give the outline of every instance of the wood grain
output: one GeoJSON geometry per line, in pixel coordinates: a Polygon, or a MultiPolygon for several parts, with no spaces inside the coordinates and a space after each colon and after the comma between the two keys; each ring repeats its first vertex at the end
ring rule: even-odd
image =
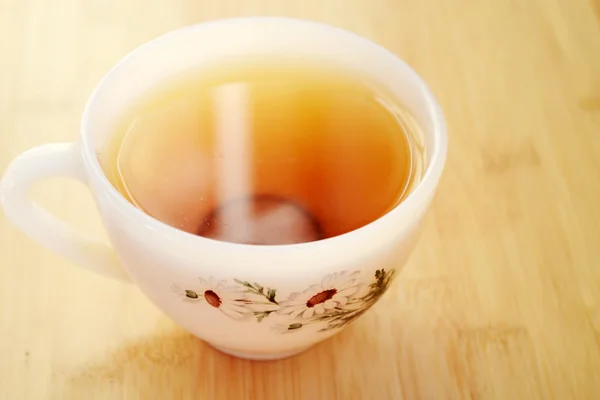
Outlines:
{"type": "MultiPolygon", "coordinates": [[[[107,69],[128,51],[159,34],[178,27],[220,17],[256,15],[281,15],[312,19],[342,27],[377,41],[405,59],[424,77],[440,100],[449,124],[450,146],[447,168],[417,250],[390,293],[371,312],[341,334],[294,358],[276,362],[249,362],[225,356],[185,333],[158,312],[136,289],[105,280],[77,268],[35,244],[0,217],[0,399],[555,399],[597,399],[600,392],[600,4],[597,0],[429,0],[171,0],[87,1],[65,0],[0,0],[0,171],[18,154],[39,143],[76,140],[80,115],[88,94],[107,69]]],[[[41,185],[34,191],[43,204],[69,222],[95,232],[103,232],[87,189],[61,180],[41,185]]]]}

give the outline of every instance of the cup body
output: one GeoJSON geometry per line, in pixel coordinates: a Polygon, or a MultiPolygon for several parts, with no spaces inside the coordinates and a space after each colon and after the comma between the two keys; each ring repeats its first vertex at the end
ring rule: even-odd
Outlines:
{"type": "Polygon", "coordinates": [[[444,165],[446,153],[446,134],[444,120],[438,104],[425,84],[412,69],[390,52],[354,34],[318,23],[282,18],[245,18],[211,22],[185,28],[162,36],[142,46],[127,56],[112,69],[96,88],[85,108],[77,151],[82,161],[82,179],[89,185],[114,250],[127,275],[152,302],[177,323],[198,337],[231,354],[258,359],[279,358],[302,350],[338,332],[374,304],[401,270],[417,240],[420,225],[433,197],[444,165]],[[134,207],[112,187],[99,165],[97,154],[106,146],[121,112],[134,100],[162,80],[196,66],[239,55],[291,54],[337,64],[341,68],[368,76],[385,87],[407,110],[420,128],[425,154],[423,176],[415,189],[400,205],[383,217],[355,231],[331,239],[297,245],[256,246],[227,243],[194,236],[161,223],[134,207]]]}

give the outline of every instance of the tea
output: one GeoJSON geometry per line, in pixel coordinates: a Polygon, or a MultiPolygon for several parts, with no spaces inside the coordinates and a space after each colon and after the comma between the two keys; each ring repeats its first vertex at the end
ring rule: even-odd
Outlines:
{"type": "Polygon", "coordinates": [[[411,183],[418,179],[418,154],[400,110],[385,92],[361,76],[316,63],[277,59],[273,60],[238,60],[187,71],[157,85],[135,101],[121,117],[108,144],[100,155],[100,162],[109,180],[132,204],[151,216],[169,225],[190,233],[224,241],[253,244],[285,244],[307,242],[341,235],[370,223],[393,209],[408,193],[411,183]]]}

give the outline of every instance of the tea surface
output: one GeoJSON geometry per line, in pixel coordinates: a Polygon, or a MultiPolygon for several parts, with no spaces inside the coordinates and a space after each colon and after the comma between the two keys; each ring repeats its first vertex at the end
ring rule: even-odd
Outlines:
{"type": "Polygon", "coordinates": [[[306,242],[340,235],[364,226],[387,213],[400,202],[413,178],[414,151],[395,105],[380,91],[360,77],[321,65],[280,61],[276,62],[234,62],[188,71],[159,84],[142,96],[123,113],[106,147],[98,157],[109,180],[129,201],[154,218],[186,232],[231,242],[255,244],[282,244],[306,242]]]}

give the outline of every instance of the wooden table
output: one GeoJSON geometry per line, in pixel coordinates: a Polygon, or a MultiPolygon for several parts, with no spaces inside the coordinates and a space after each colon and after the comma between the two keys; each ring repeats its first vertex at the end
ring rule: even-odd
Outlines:
{"type": "MultiPolygon", "coordinates": [[[[451,143],[447,167],[418,249],[389,294],[367,315],[339,335],[294,358],[275,362],[251,362],[224,356],[175,326],[134,288],[86,273],[35,244],[0,217],[0,399],[8,399],[443,399],[600,399],[600,2],[596,0],[326,0],[112,0],[94,1],[3,0],[0,4],[0,171],[24,149],[47,142],[76,140],[81,110],[91,89],[112,64],[137,45],[174,28],[215,18],[263,14],[302,17],[337,25],[377,41],[408,61],[430,84],[446,113],[451,143]]],[[[103,232],[87,189],[60,181],[41,184],[33,194],[67,221],[95,232],[103,232]]]]}

